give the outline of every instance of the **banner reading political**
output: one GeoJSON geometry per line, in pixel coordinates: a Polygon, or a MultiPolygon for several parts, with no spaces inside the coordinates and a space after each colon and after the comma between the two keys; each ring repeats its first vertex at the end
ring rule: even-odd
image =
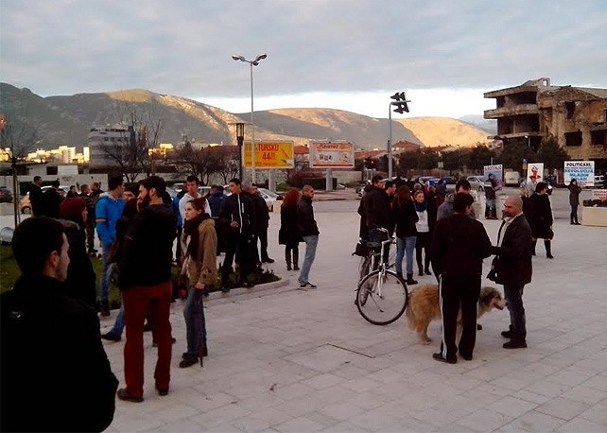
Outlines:
{"type": "Polygon", "coordinates": [[[576,179],[579,187],[593,187],[594,186],[595,161],[564,161],[564,182],[567,186],[572,179],[576,179]]]}
{"type": "Polygon", "coordinates": [[[309,155],[310,167],[315,168],[354,168],[354,147],[352,143],[346,142],[315,142],[311,141],[309,147],[309,155]]]}
{"type": "MultiPolygon", "coordinates": [[[[255,169],[289,169],[294,167],[294,145],[293,141],[275,141],[265,140],[256,142],[255,149],[255,169]]],[[[243,146],[244,164],[244,168],[252,168],[251,147],[251,141],[246,141],[243,146]]]]}

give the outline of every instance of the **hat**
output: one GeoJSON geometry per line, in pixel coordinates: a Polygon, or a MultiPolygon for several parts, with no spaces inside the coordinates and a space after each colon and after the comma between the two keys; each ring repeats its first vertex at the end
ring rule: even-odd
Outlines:
{"type": "Polygon", "coordinates": [[[60,206],[60,217],[68,219],[81,219],[82,213],[86,207],[86,203],[84,199],[79,197],[72,197],[62,200],[60,206]]]}

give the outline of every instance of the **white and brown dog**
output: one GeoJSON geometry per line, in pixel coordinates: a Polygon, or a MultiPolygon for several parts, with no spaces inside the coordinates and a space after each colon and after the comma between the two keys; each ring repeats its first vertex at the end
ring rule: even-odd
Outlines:
{"type": "MultiPolygon", "coordinates": [[[[438,285],[435,284],[419,285],[409,295],[409,301],[406,313],[409,329],[417,331],[420,344],[428,344],[432,341],[427,334],[428,327],[431,321],[441,319],[441,311],[439,303],[439,294],[438,285]]],[[[495,287],[481,287],[477,311],[477,318],[490,311],[495,308],[499,310],[503,310],[506,304],[500,292],[495,287]]],[[[461,309],[458,318],[458,335],[461,330],[461,309]]]]}

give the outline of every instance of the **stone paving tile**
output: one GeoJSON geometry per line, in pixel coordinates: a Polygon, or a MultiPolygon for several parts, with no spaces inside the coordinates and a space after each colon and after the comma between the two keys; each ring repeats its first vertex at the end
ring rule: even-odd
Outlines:
{"type": "Polygon", "coordinates": [[[482,432],[494,430],[510,422],[514,417],[496,412],[496,411],[485,408],[483,408],[473,412],[470,414],[458,420],[457,423],[474,431],[482,432]]]}
{"type": "Polygon", "coordinates": [[[509,425],[513,430],[507,430],[510,431],[516,431],[539,432],[553,431],[565,423],[563,419],[555,417],[535,411],[530,411],[526,413],[510,422],[509,425]]]}
{"type": "Polygon", "coordinates": [[[294,418],[286,422],[273,427],[276,431],[283,433],[289,433],[312,432],[319,431],[325,427],[305,417],[301,416],[301,417],[294,418]]]}
{"type": "Polygon", "coordinates": [[[606,399],[593,405],[589,409],[584,412],[580,414],[580,418],[584,419],[607,426],[607,399],[606,399]]]}

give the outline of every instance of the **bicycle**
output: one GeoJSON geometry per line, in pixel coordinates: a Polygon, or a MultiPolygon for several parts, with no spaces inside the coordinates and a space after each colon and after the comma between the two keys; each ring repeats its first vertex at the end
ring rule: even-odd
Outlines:
{"type": "MultiPolygon", "coordinates": [[[[362,260],[367,259],[367,274],[362,277],[357,286],[355,303],[360,314],[369,322],[376,325],[386,325],[392,323],[402,316],[408,304],[408,291],[405,280],[397,275],[395,271],[389,269],[390,265],[384,258],[386,254],[386,249],[394,241],[389,238],[380,243],[366,242],[371,252],[362,260]],[[379,255],[379,265],[377,269],[368,271],[375,255],[379,255]]],[[[384,228],[379,230],[388,233],[384,228]]]]}

